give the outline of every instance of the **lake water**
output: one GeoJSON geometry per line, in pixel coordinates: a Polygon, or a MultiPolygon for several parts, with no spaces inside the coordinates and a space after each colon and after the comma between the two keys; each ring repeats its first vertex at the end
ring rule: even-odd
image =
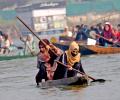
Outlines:
{"type": "Polygon", "coordinates": [[[95,55],[84,57],[81,58],[84,69],[88,75],[89,75],[97,79],[101,78],[107,80],[105,83],[92,83],[88,86],[82,87],[67,87],[61,88],[55,87],[47,89],[43,89],[36,87],[35,79],[34,79],[36,74],[38,71],[38,69],[36,67],[36,57],[32,58],[22,59],[18,59],[6,61],[0,61],[0,100],[64,100],[62,99],[67,100],[120,100],[120,95],[119,97],[120,89],[120,54],[113,54],[111,55],[95,55]]]}

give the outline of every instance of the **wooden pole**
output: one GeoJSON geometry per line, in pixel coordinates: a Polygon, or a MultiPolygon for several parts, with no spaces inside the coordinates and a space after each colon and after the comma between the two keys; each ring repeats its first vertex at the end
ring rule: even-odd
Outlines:
{"type": "MultiPolygon", "coordinates": [[[[93,80],[92,82],[105,82],[105,80],[103,79],[96,79],[82,72],[81,72],[78,70],[74,68],[72,68],[73,70],[81,74],[81,75],[85,75],[89,78],[93,80]]],[[[68,66],[59,61],[55,61],[58,63],[66,67],[68,67],[68,66]]]]}

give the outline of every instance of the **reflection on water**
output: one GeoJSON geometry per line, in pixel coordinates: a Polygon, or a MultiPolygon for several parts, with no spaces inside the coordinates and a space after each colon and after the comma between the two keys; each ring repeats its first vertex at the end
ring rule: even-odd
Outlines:
{"type": "Polygon", "coordinates": [[[82,59],[82,63],[85,70],[88,75],[93,77],[96,79],[103,79],[108,80],[103,83],[102,83],[97,82],[91,83],[87,86],[81,86],[83,87],[77,86],[72,86],[54,87],[47,89],[43,89],[36,87],[36,84],[34,79],[36,74],[38,70],[36,67],[36,56],[35,58],[19,59],[8,61],[0,61],[0,99],[3,100],[39,100],[37,99],[44,100],[62,100],[60,99],[69,100],[119,100],[120,98],[119,94],[120,90],[120,54],[119,54],[111,55],[96,55],[84,57],[82,59]]]}

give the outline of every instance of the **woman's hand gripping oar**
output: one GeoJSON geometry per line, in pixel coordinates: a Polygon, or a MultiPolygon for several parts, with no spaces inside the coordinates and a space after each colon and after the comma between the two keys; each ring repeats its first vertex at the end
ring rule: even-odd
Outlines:
{"type": "MultiPolygon", "coordinates": [[[[90,76],[85,73],[81,72],[78,70],[74,68],[71,69],[81,74],[82,75],[86,75],[90,80],[91,78],[92,82],[105,82],[107,80],[101,79],[96,79],[90,76]]],[[[68,67],[68,65],[66,65],[59,61],[55,61],[58,63],[66,67],[68,67]]]]}
{"type": "Polygon", "coordinates": [[[102,36],[99,34],[94,33],[94,35],[99,37],[103,39],[112,43],[112,44],[120,47],[120,44],[116,43],[115,43],[112,41],[111,41],[103,36],[102,36]]]}

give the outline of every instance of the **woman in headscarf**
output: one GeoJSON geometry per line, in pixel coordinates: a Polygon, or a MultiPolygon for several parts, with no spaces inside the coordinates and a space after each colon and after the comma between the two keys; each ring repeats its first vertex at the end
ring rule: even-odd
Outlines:
{"type": "MultiPolygon", "coordinates": [[[[37,67],[39,70],[36,76],[36,82],[38,86],[40,81],[41,83],[42,79],[45,79],[45,81],[49,79],[48,78],[46,68],[51,65],[48,64],[49,59],[50,61],[50,56],[48,52],[48,50],[44,44],[40,41],[39,44],[39,48],[40,50],[37,57],[37,67]]],[[[48,41],[46,40],[42,40],[47,44],[48,41]]]]}
{"type": "Polygon", "coordinates": [[[61,53],[58,48],[57,48],[53,45],[46,39],[41,40],[43,41],[39,41],[39,48],[40,50],[37,57],[37,68],[39,68],[39,71],[36,76],[36,82],[38,86],[41,81],[42,83],[42,80],[48,81],[46,80],[52,80],[53,78],[54,71],[56,68],[56,63],[55,65],[54,61],[58,56],[59,58],[59,56],[61,53]],[[55,55],[56,53],[57,55],[57,56],[55,55]]]}
{"type": "Polygon", "coordinates": [[[60,64],[58,64],[57,68],[54,74],[54,78],[52,79],[59,79],[67,77],[72,77],[76,75],[78,73],[75,71],[71,69],[73,68],[79,70],[81,72],[85,73],[82,67],[80,56],[79,46],[74,40],[70,45],[68,50],[64,52],[66,53],[62,54],[59,60],[59,61],[68,66],[69,67],[66,67],[60,64]]]}
{"type": "Polygon", "coordinates": [[[113,32],[114,32],[112,28],[112,25],[108,22],[106,22],[103,30],[103,36],[108,40],[104,40],[104,45],[107,46],[109,44],[113,44],[112,41],[113,43],[114,36],[113,32]]]}

